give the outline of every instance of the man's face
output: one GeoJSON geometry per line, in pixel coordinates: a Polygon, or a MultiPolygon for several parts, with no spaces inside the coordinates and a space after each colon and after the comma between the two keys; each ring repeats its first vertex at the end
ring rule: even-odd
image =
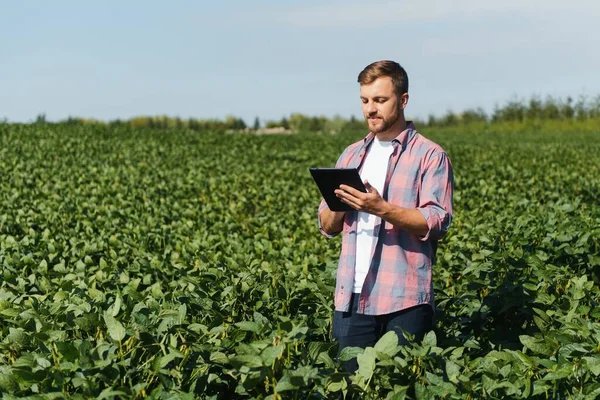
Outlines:
{"type": "Polygon", "coordinates": [[[376,134],[386,132],[396,124],[403,121],[398,120],[408,100],[408,94],[403,94],[399,99],[396,93],[391,77],[380,77],[371,83],[361,85],[360,90],[360,96],[362,103],[363,113],[370,131],[376,134]]]}

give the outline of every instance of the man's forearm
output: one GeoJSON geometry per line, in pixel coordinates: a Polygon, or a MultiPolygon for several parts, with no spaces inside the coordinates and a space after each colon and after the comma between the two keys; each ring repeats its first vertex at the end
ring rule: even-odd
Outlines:
{"type": "Polygon", "coordinates": [[[321,225],[323,229],[327,234],[332,235],[336,234],[342,231],[343,227],[345,212],[336,212],[332,211],[328,208],[325,208],[321,214],[321,225]]]}
{"type": "Polygon", "coordinates": [[[410,232],[419,236],[424,236],[428,233],[429,229],[427,222],[419,210],[415,209],[399,207],[386,202],[381,212],[377,215],[384,220],[399,228],[410,232]]]}

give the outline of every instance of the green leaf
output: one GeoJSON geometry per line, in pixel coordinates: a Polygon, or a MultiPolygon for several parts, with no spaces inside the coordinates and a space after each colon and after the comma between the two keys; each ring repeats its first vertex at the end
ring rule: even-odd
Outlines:
{"type": "Polygon", "coordinates": [[[205,334],[208,332],[208,328],[206,325],[195,323],[188,325],[188,329],[192,331],[197,333],[201,333],[205,334]]]}
{"type": "Polygon", "coordinates": [[[348,385],[347,381],[344,375],[340,373],[334,373],[328,376],[328,382],[326,385],[326,390],[329,392],[336,392],[343,391],[347,389],[348,385]]]}
{"type": "Polygon", "coordinates": [[[335,367],[335,363],[332,359],[327,352],[322,352],[318,355],[317,362],[317,363],[322,362],[327,368],[332,369],[335,367]]]}
{"type": "Polygon", "coordinates": [[[14,318],[18,317],[21,311],[21,310],[14,308],[9,308],[1,311],[0,310],[0,314],[10,318],[14,318]]]}
{"type": "Polygon", "coordinates": [[[224,353],[216,351],[217,352],[212,352],[210,355],[210,361],[219,364],[225,364],[229,363],[229,358],[224,353]]]}
{"type": "Polygon", "coordinates": [[[595,376],[599,376],[600,374],[600,356],[596,356],[592,357],[583,357],[583,359],[586,363],[586,364],[589,369],[595,376]]]}
{"type": "Polygon", "coordinates": [[[365,378],[365,380],[369,380],[375,368],[376,356],[376,350],[372,347],[367,347],[362,354],[357,354],[358,369],[357,373],[361,376],[365,378]]]}
{"type": "Polygon", "coordinates": [[[345,347],[341,352],[339,358],[342,361],[348,361],[352,359],[357,357],[357,355],[364,353],[364,349],[359,347],[345,347]]]}
{"type": "Polygon", "coordinates": [[[519,338],[522,344],[534,352],[540,354],[548,356],[553,354],[553,349],[543,339],[539,339],[526,335],[520,335],[519,338]]]}
{"type": "Polygon", "coordinates": [[[561,380],[570,376],[573,374],[573,366],[571,365],[565,365],[557,370],[549,373],[544,376],[543,379],[544,380],[550,381],[561,380]]]}
{"type": "Polygon", "coordinates": [[[10,393],[16,393],[19,389],[19,384],[16,378],[12,374],[5,372],[0,372],[0,393],[5,392],[4,398],[11,399],[7,394],[10,393]]]}
{"type": "Polygon", "coordinates": [[[514,351],[513,354],[528,368],[534,368],[535,364],[532,359],[520,351],[514,351]]]}
{"type": "Polygon", "coordinates": [[[241,321],[234,324],[243,331],[248,331],[256,333],[260,333],[260,325],[255,322],[251,321],[241,321]]]}
{"type": "Polygon", "coordinates": [[[284,375],[277,383],[275,389],[276,392],[281,392],[293,390],[298,390],[299,386],[292,383],[289,376],[288,375],[284,375]]]}
{"type": "Polygon", "coordinates": [[[109,334],[112,339],[116,341],[122,341],[126,335],[126,331],[122,324],[114,318],[112,314],[108,312],[104,312],[104,320],[106,324],[109,334]]]}
{"type": "Polygon", "coordinates": [[[174,349],[170,349],[169,353],[167,355],[163,356],[160,357],[160,361],[159,366],[160,368],[164,368],[172,361],[178,358],[184,358],[184,355],[178,351],[174,349]]]}
{"type": "Polygon", "coordinates": [[[275,360],[281,357],[286,346],[282,345],[277,345],[279,346],[271,346],[264,349],[261,353],[261,355],[264,365],[268,365],[272,364],[275,360]]]}
{"type": "Polygon", "coordinates": [[[437,346],[437,340],[436,335],[434,331],[429,331],[425,336],[423,340],[423,346],[428,346],[433,347],[437,346]]]}
{"type": "Polygon", "coordinates": [[[377,353],[381,353],[391,357],[395,356],[399,352],[398,345],[398,338],[397,334],[393,331],[389,331],[381,337],[374,347],[377,353]]]}
{"type": "Polygon", "coordinates": [[[415,398],[418,400],[427,400],[431,399],[430,393],[428,392],[426,387],[424,385],[417,381],[414,385],[415,393],[415,398]]]}
{"type": "Polygon", "coordinates": [[[127,393],[123,392],[124,391],[115,390],[112,388],[106,388],[101,392],[97,398],[97,400],[111,399],[123,397],[127,396],[127,393]]]}
{"type": "Polygon", "coordinates": [[[13,368],[19,368],[32,369],[36,364],[36,360],[33,354],[29,353],[27,353],[15,360],[12,365],[13,368]]]}
{"type": "Polygon", "coordinates": [[[535,325],[542,331],[546,329],[547,325],[546,321],[543,320],[543,319],[536,315],[534,315],[533,318],[535,325]]]}
{"type": "Polygon", "coordinates": [[[36,357],[36,362],[38,366],[42,369],[47,369],[51,367],[52,365],[46,358],[40,357],[36,357]]]}
{"type": "Polygon", "coordinates": [[[455,363],[453,361],[447,360],[446,363],[446,373],[450,382],[457,383],[458,383],[458,378],[460,374],[460,367],[455,363]]]}
{"type": "Polygon", "coordinates": [[[263,366],[263,361],[261,357],[256,355],[237,355],[230,359],[231,363],[238,368],[245,366],[250,368],[254,368],[263,366]]]}
{"type": "Polygon", "coordinates": [[[121,299],[119,295],[117,293],[115,301],[112,307],[112,311],[111,315],[115,318],[118,314],[120,310],[121,304],[121,299]]]}
{"type": "Polygon", "coordinates": [[[326,345],[322,342],[311,342],[309,343],[308,344],[308,354],[311,360],[312,359],[316,359],[319,355],[326,345]]]}
{"type": "Polygon", "coordinates": [[[405,400],[406,398],[409,387],[408,386],[404,386],[394,385],[393,392],[389,392],[387,396],[386,395],[386,400],[405,400]]]}

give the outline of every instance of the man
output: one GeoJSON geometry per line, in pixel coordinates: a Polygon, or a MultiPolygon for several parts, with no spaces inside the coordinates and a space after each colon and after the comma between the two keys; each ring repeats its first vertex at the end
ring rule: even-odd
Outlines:
{"type": "MultiPolygon", "coordinates": [[[[408,78],[406,72],[398,63],[391,61],[378,61],[367,66],[358,76],[363,113],[370,132],[365,138],[347,147],[338,159],[336,168],[358,168],[369,193],[364,193],[343,184],[335,194],[357,211],[347,212],[332,212],[322,199],[318,212],[320,232],[330,238],[342,232],[342,247],[337,274],[333,335],[340,343],[340,351],[347,346],[365,347],[374,345],[382,335],[392,330],[396,332],[402,345],[408,343],[402,332],[408,332],[419,341],[433,326],[434,297],[432,279],[432,270],[438,241],[448,230],[452,217],[453,175],[449,156],[440,146],[420,135],[412,122],[405,120],[404,111],[408,102],[408,78]]],[[[358,368],[357,360],[344,363],[344,369],[352,373],[358,368]]]]}

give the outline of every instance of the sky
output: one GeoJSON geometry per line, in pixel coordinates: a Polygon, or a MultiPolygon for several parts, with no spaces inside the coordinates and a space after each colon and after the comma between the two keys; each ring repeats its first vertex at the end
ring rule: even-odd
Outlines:
{"type": "Polygon", "coordinates": [[[371,62],[384,59],[396,60],[408,71],[410,86],[407,119],[422,119],[481,106],[487,113],[513,99],[578,96],[597,97],[600,93],[600,5],[597,0],[522,0],[484,1],[480,0],[360,1],[353,0],[155,1],[3,0],[0,15],[0,119],[27,123],[43,112],[51,122],[73,116],[103,120],[124,119],[142,115],[164,115],[203,119],[237,116],[252,124],[257,115],[261,121],[276,120],[294,113],[348,117],[361,115],[357,74],[371,62]]]}

